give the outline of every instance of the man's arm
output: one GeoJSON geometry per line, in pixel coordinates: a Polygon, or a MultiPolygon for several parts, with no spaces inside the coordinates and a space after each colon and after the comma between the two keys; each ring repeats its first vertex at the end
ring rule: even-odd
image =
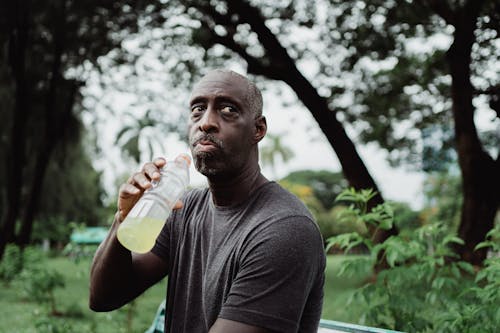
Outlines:
{"type": "Polygon", "coordinates": [[[210,327],[209,333],[232,333],[236,332],[241,333],[274,333],[271,331],[263,328],[250,325],[235,321],[224,319],[219,317],[211,328],[210,327]]]}
{"type": "Polygon", "coordinates": [[[119,225],[118,216],[115,220],[106,239],[99,247],[94,257],[91,269],[90,280],[90,288],[89,307],[95,311],[109,311],[120,307],[132,300],[161,279],[167,274],[167,263],[156,255],[150,252],[143,254],[132,253],[121,245],[116,237],[116,231],[119,225]]]}
{"type": "MultiPolygon", "coordinates": [[[[160,158],[145,164],[141,171],[134,174],[120,187],[118,199],[118,209],[108,235],[96,252],[92,264],[90,278],[90,288],[89,307],[95,311],[109,311],[122,306],[136,297],[167,274],[168,263],[151,252],[144,254],[132,253],[121,245],[116,236],[118,227],[147,188],[151,187],[151,181],[160,179],[160,168],[166,164],[164,159],[160,158]]],[[[179,201],[174,208],[179,208],[183,205],[179,201]]]]}

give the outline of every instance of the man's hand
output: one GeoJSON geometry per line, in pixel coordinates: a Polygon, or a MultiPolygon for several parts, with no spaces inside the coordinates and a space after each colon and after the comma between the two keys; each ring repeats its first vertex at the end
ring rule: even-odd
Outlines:
{"type": "MultiPolygon", "coordinates": [[[[165,159],[160,157],[151,162],[146,163],[139,172],[134,173],[127,181],[126,183],[122,184],[119,190],[118,201],[117,208],[118,206],[118,219],[120,223],[124,220],[130,211],[146,190],[152,186],[151,182],[159,180],[161,176],[161,168],[165,166],[167,162],[165,159]]],[[[182,202],[178,201],[174,207],[174,209],[178,209],[182,207],[182,202]]]]}

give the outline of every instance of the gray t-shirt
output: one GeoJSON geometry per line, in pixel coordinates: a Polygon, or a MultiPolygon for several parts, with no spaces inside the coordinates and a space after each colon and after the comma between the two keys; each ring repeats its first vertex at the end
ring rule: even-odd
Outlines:
{"type": "Polygon", "coordinates": [[[325,260],[321,235],[308,210],[296,197],[274,182],[269,182],[260,187],[243,203],[229,207],[214,206],[209,189],[194,189],[183,198],[184,207],[174,212],[167,222],[152,251],[168,262],[169,271],[165,323],[165,332],[176,333],[183,332],[190,333],[207,332],[218,317],[265,328],[279,332],[316,332],[322,309],[325,260]]]}

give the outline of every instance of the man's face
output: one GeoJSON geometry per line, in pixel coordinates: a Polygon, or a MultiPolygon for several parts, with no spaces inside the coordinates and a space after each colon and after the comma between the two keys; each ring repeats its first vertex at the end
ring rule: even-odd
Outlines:
{"type": "Polygon", "coordinates": [[[197,170],[208,177],[229,177],[237,175],[251,162],[251,158],[257,159],[256,154],[250,154],[256,142],[255,137],[255,116],[248,103],[249,89],[248,84],[244,79],[229,73],[219,72],[212,72],[203,78],[193,90],[190,101],[190,108],[191,112],[188,125],[189,143],[197,170]]]}

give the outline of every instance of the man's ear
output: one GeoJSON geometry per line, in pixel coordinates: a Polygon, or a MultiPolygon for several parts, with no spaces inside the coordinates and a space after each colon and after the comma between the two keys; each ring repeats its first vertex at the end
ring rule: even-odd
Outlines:
{"type": "Polygon", "coordinates": [[[266,118],[263,116],[259,116],[255,121],[255,130],[254,139],[255,143],[259,142],[263,139],[267,132],[267,125],[266,118]]]}

